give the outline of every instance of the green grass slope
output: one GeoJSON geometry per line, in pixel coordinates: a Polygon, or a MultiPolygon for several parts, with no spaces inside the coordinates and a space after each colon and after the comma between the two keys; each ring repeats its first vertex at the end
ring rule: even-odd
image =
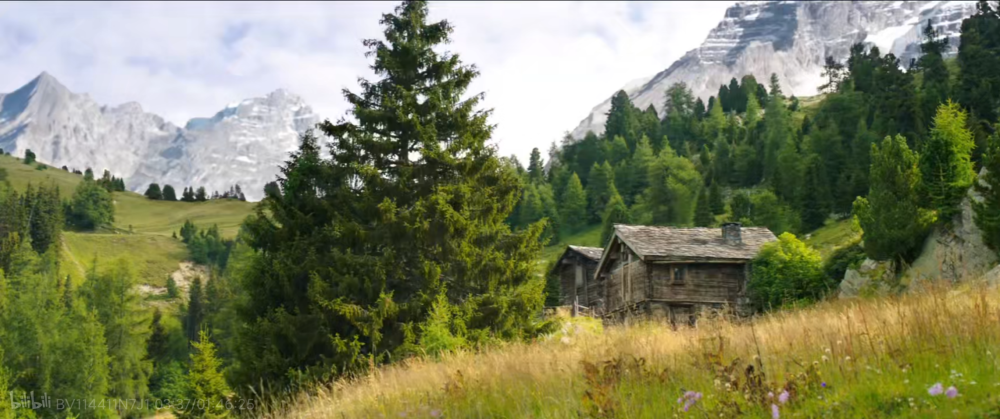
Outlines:
{"type": "MultiPolygon", "coordinates": [[[[115,221],[111,229],[94,232],[64,232],[62,254],[62,271],[78,284],[96,261],[99,265],[123,256],[134,265],[139,273],[141,283],[156,286],[164,286],[168,274],[178,269],[180,263],[188,258],[188,251],[181,242],[171,237],[174,232],[178,231],[186,220],[190,220],[200,227],[207,228],[214,224],[218,225],[224,237],[234,237],[242,221],[253,212],[254,203],[231,200],[219,200],[192,203],[184,202],[152,201],[134,192],[117,192],[113,194],[115,206],[115,221]]],[[[30,184],[56,184],[64,201],[70,199],[76,186],[82,181],[82,176],[51,167],[39,171],[36,164],[26,165],[20,159],[4,154],[0,159],[0,166],[7,174],[6,180],[15,190],[22,191],[30,184]]]]}

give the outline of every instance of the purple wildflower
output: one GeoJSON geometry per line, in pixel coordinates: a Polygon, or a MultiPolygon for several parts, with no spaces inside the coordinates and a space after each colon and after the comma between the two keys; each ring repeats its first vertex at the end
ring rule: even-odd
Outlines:
{"type": "Polygon", "coordinates": [[[953,399],[959,395],[958,391],[956,387],[952,386],[950,386],[946,391],[945,393],[948,398],[953,399]]]}
{"type": "Polygon", "coordinates": [[[774,398],[774,394],[773,392],[769,392],[767,395],[768,400],[769,399],[773,399],[774,398]]]}
{"type": "Polygon", "coordinates": [[[942,394],[944,391],[943,387],[941,383],[935,383],[933,386],[928,389],[928,393],[932,396],[936,396],[942,394]]]}
{"type": "Polygon", "coordinates": [[[780,413],[779,408],[776,404],[772,404],[771,406],[771,410],[772,418],[776,419],[780,418],[780,413]]]}
{"type": "Polygon", "coordinates": [[[778,399],[779,403],[784,404],[789,400],[790,394],[785,389],[778,397],[778,399]]]}
{"type": "Polygon", "coordinates": [[[827,386],[828,385],[824,382],[822,382],[821,385],[822,388],[826,388],[827,386]]]}
{"type": "Polygon", "coordinates": [[[678,399],[678,403],[683,403],[683,410],[686,412],[695,404],[702,398],[702,393],[698,392],[690,391],[686,391],[682,397],[678,399]]]}

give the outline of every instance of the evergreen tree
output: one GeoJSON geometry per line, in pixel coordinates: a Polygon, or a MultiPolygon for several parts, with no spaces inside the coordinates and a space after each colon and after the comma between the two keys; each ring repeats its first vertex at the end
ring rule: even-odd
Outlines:
{"type": "Polygon", "coordinates": [[[709,189],[709,205],[713,215],[720,215],[725,213],[725,203],[721,188],[718,182],[713,181],[709,189]]]}
{"type": "Polygon", "coordinates": [[[581,227],[586,224],[587,216],[587,196],[576,173],[573,173],[564,190],[561,196],[561,206],[560,213],[562,221],[561,224],[570,232],[576,231],[581,227]]]}
{"type": "Polygon", "coordinates": [[[812,231],[823,226],[832,209],[830,201],[831,195],[823,162],[821,156],[813,154],[807,157],[804,163],[805,168],[801,201],[801,214],[804,231],[812,231]]]}
{"type": "Polygon", "coordinates": [[[277,197],[281,195],[280,189],[277,182],[272,181],[266,183],[264,189],[264,193],[266,197],[277,197]]]}
{"type": "Polygon", "coordinates": [[[678,155],[667,146],[650,166],[649,175],[649,185],[644,196],[642,206],[645,213],[649,214],[651,223],[658,225],[688,226],[692,225],[698,189],[703,186],[703,180],[691,161],[678,155]]]}
{"type": "Polygon", "coordinates": [[[206,191],[204,187],[199,187],[195,195],[195,201],[202,202],[207,201],[207,196],[206,191]]]}
{"type": "Polygon", "coordinates": [[[713,216],[709,198],[708,188],[702,188],[702,189],[698,196],[694,221],[695,226],[700,227],[710,227],[714,222],[714,216],[713,216]]]}
{"type": "Polygon", "coordinates": [[[922,55],[917,62],[918,67],[922,72],[922,79],[920,100],[923,114],[926,118],[931,118],[935,115],[938,106],[945,103],[948,99],[950,88],[950,77],[943,56],[947,51],[948,37],[941,37],[931,24],[931,20],[929,18],[923,30],[924,41],[920,47],[922,55]]]}
{"type": "Polygon", "coordinates": [[[169,184],[163,186],[162,193],[162,199],[168,201],[177,201],[176,193],[173,187],[169,184]]]}
{"type": "Polygon", "coordinates": [[[614,172],[606,160],[603,165],[599,165],[595,164],[591,170],[586,190],[586,194],[589,200],[590,215],[590,219],[594,221],[600,220],[605,209],[613,194],[618,194],[614,184],[614,172]]]}
{"type": "Polygon", "coordinates": [[[25,164],[29,164],[29,165],[35,162],[36,161],[36,157],[35,153],[31,150],[26,148],[25,155],[23,162],[25,164]]]}
{"type": "Polygon", "coordinates": [[[735,77],[732,77],[728,87],[729,97],[730,103],[728,109],[731,111],[739,114],[745,112],[746,100],[747,100],[743,93],[743,90],[735,77]]]}
{"type": "Polygon", "coordinates": [[[194,191],[192,187],[186,187],[183,192],[182,195],[181,201],[186,202],[194,202],[195,200],[195,196],[194,191]]]}
{"type": "Polygon", "coordinates": [[[991,122],[997,120],[997,104],[1000,97],[1000,75],[994,70],[1000,66],[1000,57],[998,53],[997,33],[1000,28],[1000,17],[987,1],[979,1],[976,7],[976,13],[962,21],[957,60],[960,69],[958,83],[955,89],[956,96],[960,104],[970,111],[975,120],[991,122]]]}
{"type": "Polygon", "coordinates": [[[772,73],[770,77],[769,85],[768,90],[770,94],[768,101],[776,97],[783,97],[778,77],[776,73],[772,73]]]}
{"type": "Polygon", "coordinates": [[[972,185],[976,177],[970,158],[974,146],[972,135],[966,128],[966,114],[958,105],[950,101],[938,108],[934,121],[934,125],[920,155],[921,191],[927,202],[929,208],[937,211],[939,220],[950,221],[953,216],[959,212],[958,206],[972,185]]]}
{"type": "Polygon", "coordinates": [[[167,338],[166,330],[162,324],[162,313],[158,307],[154,309],[149,331],[149,337],[147,341],[147,348],[146,350],[148,359],[152,361],[154,369],[158,366],[160,361],[164,359],[167,352],[167,338]]]}
{"type": "Polygon", "coordinates": [[[155,200],[159,200],[163,199],[162,190],[161,192],[160,186],[156,183],[151,183],[147,189],[144,194],[148,199],[155,200]]]}
{"type": "Polygon", "coordinates": [[[191,356],[191,362],[189,375],[190,389],[189,399],[198,403],[189,403],[185,410],[179,410],[174,412],[177,417],[183,419],[206,418],[214,419],[230,417],[230,411],[226,406],[227,398],[231,392],[221,371],[221,362],[216,356],[216,348],[205,331],[200,331],[197,340],[192,343],[194,350],[191,356]]]}
{"type": "Polygon", "coordinates": [[[982,230],[984,243],[1000,255],[1000,125],[989,138],[987,149],[984,154],[983,165],[985,172],[980,180],[974,183],[975,191],[982,196],[981,200],[973,200],[974,218],[976,225],[982,230]]]}
{"type": "Polygon", "coordinates": [[[609,160],[605,161],[611,163],[612,165],[616,165],[629,157],[631,153],[625,140],[623,137],[618,136],[613,139],[608,155],[609,160]]]}
{"type": "Polygon", "coordinates": [[[94,180],[94,176],[93,172],[91,168],[87,168],[84,173],[84,177],[83,180],[86,181],[92,181],[94,180]]]}
{"type": "Polygon", "coordinates": [[[148,378],[152,370],[152,365],[147,356],[147,341],[149,334],[147,319],[142,304],[142,297],[138,294],[135,271],[125,259],[118,259],[102,272],[91,272],[81,290],[88,304],[95,312],[99,321],[103,325],[108,354],[110,358],[109,389],[112,395],[125,399],[141,399],[148,395],[148,378]]]}
{"type": "Polygon", "coordinates": [[[200,276],[196,276],[192,281],[189,288],[189,296],[184,321],[184,328],[188,341],[197,341],[199,334],[202,330],[202,322],[204,318],[204,307],[202,281],[200,276]]]}
{"type": "Polygon", "coordinates": [[[530,181],[534,183],[542,182],[544,174],[543,162],[539,150],[536,146],[531,152],[528,170],[528,176],[530,181]]]}
{"type": "Polygon", "coordinates": [[[831,56],[827,56],[825,60],[824,69],[822,76],[827,78],[827,82],[824,84],[818,87],[819,91],[827,93],[833,93],[839,90],[840,85],[845,75],[844,74],[845,68],[844,64],[837,61],[831,56]]]}
{"type": "Polygon", "coordinates": [[[360,80],[360,92],[344,91],[351,117],[318,124],[333,152],[324,158],[317,138],[310,132],[303,135],[301,145],[280,170],[281,199],[265,199],[245,225],[254,260],[238,282],[248,301],[240,313],[233,377],[241,383],[267,382],[285,384],[298,372],[302,380],[358,372],[387,361],[414,354],[436,297],[443,295],[450,311],[459,315],[464,328],[452,330],[472,345],[483,345],[487,339],[528,339],[544,331],[536,321],[544,300],[544,279],[536,275],[544,224],[513,232],[505,221],[521,195],[522,180],[499,159],[489,142],[492,132],[488,111],[478,110],[483,95],[466,93],[478,73],[474,66],[463,64],[458,55],[441,51],[453,29],[447,21],[429,23],[427,2],[409,0],[381,18],[385,40],[366,40],[376,81],[360,80]],[[297,336],[296,345],[287,345],[287,336],[297,336]]]}
{"type": "Polygon", "coordinates": [[[609,201],[607,207],[603,213],[602,218],[602,229],[600,242],[602,247],[608,244],[613,233],[614,224],[629,224],[632,222],[630,213],[624,201],[620,195],[615,193],[609,201]]]}
{"type": "Polygon", "coordinates": [[[707,110],[705,104],[700,97],[695,100],[693,116],[699,121],[703,119],[706,114],[707,110]]]}
{"type": "Polygon", "coordinates": [[[761,109],[756,95],[750,95],[747,97],[746,110],[746,125],[748,130],[752,130],[756,128],[756,126],[760,119],[760,111],[761,109]]]}
{"type": "Polygon", "coordinates": [[[111,195],[93,180],[87,181],[85,180],[77,185],[71,201],[66,210],[66,220],[67,224],[86,230],[92,230],[101,226],[110,225],[114,220],[114,205],[111,195]]]}
{"type": "Polygon", "coordinates": [[[638,113],[627,94],[624,90],[621,90],[612,97],[611,106],[605,126],[605,138],[614,138],[619,135],[626,140],[627,144],[633,146],[638,139],[641,129],[638,113]]]}
{"type": "Polygon", "coordinates": [[[870,259],[900,261],[912,255],[912,251],[920,245],[926,234],[927,228],[933,220],[933,215],[920,208],[920,202],[917,189],[921,176],[918,164],[919,157],[906,144],[906,139],[898,135],[894,138],[886,137],[880,145],[872,145],[870,179],[870,190],[867,197],[859,197],[854,204],[854,213],[863,231],[863,236],[865,252],[870,259]]]}
{"type": "Polygon", "coordinates": [[[789,194],[794,191],[787,190],[793,182],[795,170],[787,164],[783,165],[779,158],[782,153],[789,154],[795,151],[794,136],[791,124],[791,119],[783,99],[780,95],[780,87],[777,94],[774,93],[777,86],[772,86],[772,96],[769,101],[764,122],[764,154],[763,158],[764,178],[778,191],[789,194]]]}
{"type": "Polygon", "coordinates": [[[715,150],[712,171],[716,182],[728,185],[732,177],[733,163],[731,148],[727,139],[721,136],[715,140],[715,150]]]}

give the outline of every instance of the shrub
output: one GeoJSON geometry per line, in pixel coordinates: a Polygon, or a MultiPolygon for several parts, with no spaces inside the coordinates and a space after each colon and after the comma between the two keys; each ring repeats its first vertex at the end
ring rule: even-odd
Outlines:
{"type": "Polygon", "coordinates": [[[24,158],[23,163],[29,165],[35,162],[36,160],[36,155],[29,149],[27,149],[25,153],[25,157],[24,158]]]}
{"type": "Polygon", "coordinates": [[[821,257],[818,252],[808,246],[790,233],[782,233],[777,242],[769,243],[763,246],[758,256],[754,259],[751,279],[749,285],[750,296],[757,309],[771,309],[803,301],[810,302],[820,299],[833,285],[824,274],[821,257]]]}
{"type": "Polygon", "coordinates": [[[77,186],[72,199],[67,207],[66,222],[72,226],[87,230],[92,230],[100,226],[111,224],[114,220],[114,206],[110,193],[93,181],[84,181],[77,186]]]}
{"type": "Polygon", "coordinates": [[[168,278],[166,282],[166,286],[167,294],[170,299],[175,299],[179,297],[179,290],[175,281],[172,276],[168,276],[168,278]]]}

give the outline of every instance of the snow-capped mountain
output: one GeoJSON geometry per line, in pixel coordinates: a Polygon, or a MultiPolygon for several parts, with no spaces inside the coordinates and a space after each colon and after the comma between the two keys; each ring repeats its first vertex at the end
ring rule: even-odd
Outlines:
{"type": "Polygon", "coordinates": [[[224,191],[238,183],[248,199],[256,201],[262,198],[265,183],[274,180],[279,172],[279,165],[287,159],[288,153],[298,148],[299,134],[319,123],[319,117],[297,96],[280,89],[262,98],[254,98],[230,105],[210,118],[197,118],[190,120],[179,134],[147,157],[126,182],[140,190],[153,181],[163,184],[203,186],[209,191],[224,191]]]}
{"type": "MultiPolygon", "coordinates": [[[[665,70],[637,84],[631,83],[624,88],[635,105],[643,110],[651,104],[661,113],[667,88],[677,82],[685,82],[696,96],[706,100],[717,93],[719,86],[750,73],[761,83],[766,83],[772,73],[778,74],[784,92],[800,96],[814,95],[823,81],[821,74],[825,56],[832,56],[839,61],[847,60],[850,46],[858,42],[864,42],[878,47],[882,54],[894,53],[904,65],[919,54],[923,27],[929,19],[940,35],[949,39],[950,54],[957,53],[961,21],[975,12],[975,1],[801,1],[738,2],[727,10],[723,19],[710,33],[700,47],[690,51],[665,70]]],[[[580,139],[589,131],[602,134],[613,91],[609,92],[608,99],[596,106],[571,134],[580,139]]]]}
{"type": "Polygon", "coordinates": [[[248,199],[257,200],[263,197],[264,184],[275,179],[280,165],[297,146],[299,134],[319,122],[319,118],[301,98],[280,89],[262,98],[252,98],[230,105],[210,118],[193,118],[182,128],[166,122],[160,117],[143,111],[134,101],[115,107],[100,106],[87,96],[73,93],[46,72],[14,92],[0,95],[0,149],[22,157],[27,149],[33,150],[39,161],[55,166],[67,166],[74,169],[92,168],[98,176],[105,169],[125,179],[128,189],[142,193],[150,183],[170,184],[179,192],[186,186],[204,186],[207,191],[225,191],[238,183],[248,199]]]}
{"type": "Polygon", "coordinates": [[[167,140],[177,132],[177,128],[156,115],[145,113],[139,105],[133,102],[114,107],[100,106],[87,95],[74,94],[50,75],[44,72],[23,87],[9,94],[0,94],[0,149],[22,157],[26,149],[32,150],[40,161],[57,166],[66,166],[82,169],[88,167],[94,168],[98,176],[104,168],[119,176],[129,176],[151,148],[167,140]]]}

